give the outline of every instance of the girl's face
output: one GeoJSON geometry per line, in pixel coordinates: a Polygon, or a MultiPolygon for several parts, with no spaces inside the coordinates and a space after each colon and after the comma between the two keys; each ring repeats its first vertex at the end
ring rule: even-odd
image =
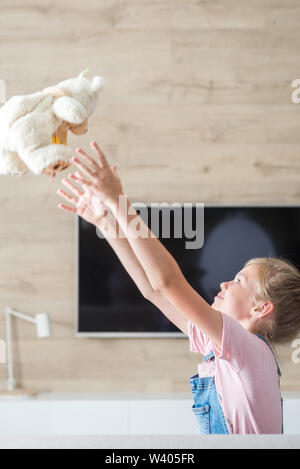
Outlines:
{"type": "Polygon", "coordinates": [[[233,280],[228,282],[223,282],[220,284],[221,290],[215,298],[212,307],[217,310],[230,316],[236,320],[242,323],[247,327],[251,318],[251,312],[255,307],[256,303],[254,302],[253,297],[257,272],[257,266],[253,265],[249,265],[238,272],[233,280]]]}

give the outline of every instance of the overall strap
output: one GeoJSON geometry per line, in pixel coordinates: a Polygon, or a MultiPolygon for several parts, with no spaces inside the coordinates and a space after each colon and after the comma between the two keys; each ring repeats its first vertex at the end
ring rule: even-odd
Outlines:
{"type": "Polygon", "coordinates": [[[274,357],[276,364],[277,368],[277,372],[280,379],[281,376],[281,373],[277,360],[273,351],[268,341],[262,336],[258,334],[255,335],[258,337],[266,343],[270,349],[274,357]]]}
{"type": "Polygon", "coordinates": [[[211,350],[208,355],[204,356],[204,361],[213,360],[215,357],[213,350],[211,350]]]}

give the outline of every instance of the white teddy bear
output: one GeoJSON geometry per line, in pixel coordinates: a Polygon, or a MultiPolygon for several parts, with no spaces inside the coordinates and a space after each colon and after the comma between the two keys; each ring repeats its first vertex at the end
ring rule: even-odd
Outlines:
{"type": "Polygon", "coordinates": [[[70,159],[74,153],[72,149],[67,146],[67,133],[69,129],[76,135],[84,134],[87,130],[89,116],[94,112],[98,101],[99,92],[103,88],[104,80],[99,75],[90,80],[84,76],[89,70],[84,70],[78,77],[63,81],[54,86],[33,94],[15,96],[8,100],[0,109],[0,174],[22,175],[30,171],[36,175],[42,173],[54,176],[57,171],[61,171],[70,166],[70,159]]]}

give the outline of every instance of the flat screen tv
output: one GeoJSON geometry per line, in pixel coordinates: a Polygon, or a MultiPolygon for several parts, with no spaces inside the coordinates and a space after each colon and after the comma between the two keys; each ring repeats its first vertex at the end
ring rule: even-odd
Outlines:
{"type": "MultiPolygon", "coordinates": [[[[148,204],[145,210],[139,211],[138,204],[133,204],[144,220],[176,260],[187,280],[196,291],[211,305],[220,288],[220,282],[231,280],[249,258],[266,256],[287,258],[298,267],[300,266],[300,206],[271,205],[267,206],[235,206],[190,204],[189,221],[198,237],[198,242],[191,243],[191,229],[185,237],[187,213],[183,203],[175,209],[157,204],[148,204]],[[168,219],[166,211],[169,215],[169,233],[162,233],[162,222],[156,232],[151,226],[152,217],[156,220],[168,219]],[[178,227],[182,229],[178,237],[178,227]]],[[[110,246],[105,239],[101,238],[95,227],[76,216],[76,337],[186,337],[163,314],[157,307],[144,298],[110,246]]]]}

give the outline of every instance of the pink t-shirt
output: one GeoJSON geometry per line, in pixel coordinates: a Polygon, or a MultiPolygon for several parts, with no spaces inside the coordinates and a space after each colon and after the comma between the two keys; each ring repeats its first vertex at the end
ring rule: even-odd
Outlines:
{"type": "MultiPolygon", "coordinates": [[[[212,343],[210,339],[188,320],[188,334],[190,342],[190,351],[206,355],[213,349],[215,356],[215,376],[216,388],[221,398],[221,405],[226,419],[229,432],[233,434],[276,434],[281,433],[282,418],[281,409],[281,399],[276,362],[271,350],[264,341],[242,327],[237,321],[225,314],[221,313],[223,320],[222,343],[221,348],[212,343]]],[[[201,370],[201,364],[198,369],[201,370]]]]}

